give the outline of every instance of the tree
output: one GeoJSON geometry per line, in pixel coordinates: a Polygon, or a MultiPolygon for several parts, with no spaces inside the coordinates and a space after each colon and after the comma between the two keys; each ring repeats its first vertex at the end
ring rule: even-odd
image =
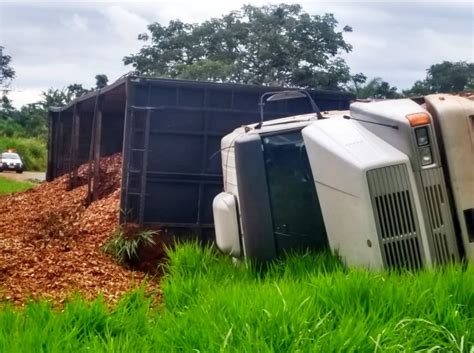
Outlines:
{"type": "Polygon", "coordinates": [[[91,90],[86,89],[80,84],[75,83],[75,84],[68,85],[65,93],[68,95],[68,102],[73,99],[77,98],[89,92],[91,90]]]}
{"type": "Polygon", "coordinates": [[[0,45],[0,88],[2,92],[1,98],[0,111],[0,133],[4,132],[5,136],[12,136],[15,131],[15,126],[13,126],[13,117],[16,111],[7,95],[8,93],[8,87],[13,79],[15,78],[15,71],[11,65],[11,56],[4,54],[4,47],[0,45]]]}
{"type": "Polygon", "coordinates": [[[351,92],[357,97],[359,98],[361,85],[365,83],[367,79],[366,75],[362,73],[358,73],[351,76],[350,81],[346,88],[351,92]]]}
{"type": "Polygon", "coordinates": [[[8,89],[7,89],[12,80],[15,78],[15,71],[11,65],[11,56],[4,54],[4,47],[0,45],[0,88],[2,91],[0,110],[0,119],[7,119],[11,113],[14,109],[11,102],[7,97],[8,89]]]}
{"type": "Polygon", "coordinates": [[[4,47],[0,45],[0,87],[1,87],[3,91],[15,77],[15,71],[11,65],[10,66],[11,60],[11,56],[4,54],[4,47]]]}
{"type": "Polygon", "coordinates": [[[465,62],[456,62],[454,63],[445,61],[440,64],[432,65],[427,71],[428,74],[426,80],[430,88],[434,92],[458,92],[464,90],[466,86],[474,81],[474,64],[465,62]]]}
{"type": "Polygon", "coordinates": [[[95,89],[88,89],[84,88],[82,84],[73,83],[69,85],[65,88],[60,89],[50,88],[46,91],[43,91],[41,95],[42,99],[38,104],[39,104],[45,109],[52,106],[63,106],[68,104],[73,100],[82,96],[94,90],[95,89]]]}
{"type": "Polygon", "coordinates": [[[99,89],[104,87],[107,86],[108,80],[108,79],[107,75],[103,74],[99,74],[95,76],[96,82],[96,89],[99,89]]]}
{"type": "MultiPolygon", "coordinates": [[[[84,88],[81,84],[74,83],[65,88],[59,89],[51,88],[42,92],[41,99],[39,102],[23,106],[20,110],[15,109],[11,101],[7,96],[7,87],[15,77],[15,72],[11,65],[11,57],[3,54],[3,47],[0,46],[0,88],[4,91],[1,98],[0,111],[0,136],[36,137],[43,139],[47,139],[47,116],[48,108],[52,106],[63,106],[75,99],[93,90],[84,88]]],[[[108,80],[106,75],[96,75],[96,84],[98,88],[106,85],[108,80]]]]}
{"type": "MultiPolygon", "coordinates": [[[[42,99],[39,103],[46,111],[50,107],[55,106],[59,107],[68,104],[74,97],[74,91],[70,91],[66,88],[58,89],[50,88],[47,90],[42,92],[41,95],[42,99]]],[[[70,85],[69,87],[74,86],[70,85]]]]}
{"type": "Polygon", "coordinates": [[[427,95],[431,93],[433,93],[430,88],[428,83],[424,80],[417,80],[413,86],[413,87],[407,90],[403,90],[403,94],[406,96],[422,96],[427,95]]]}
{"type": "Polygon", "coordinates": [[[245,5],[240,10],[197,24],[184,23],[179,20],[171,21],[166,27],[156,22],[148,26],[149,34],[142,34],[137,37],[146,43],[139,52],[125,57],[123,62],[127,65],[132,65],[138,74],[177,78],[245,83],[250,84],[291,86],[334,89],[349,81],[350,77],[349,68],[340,56],[341,52],[350,52],[352,47],[344,41],[343,33],[353,31],[348,25],[340,31],[335,30],[338,23],[332,14],[318,15],[310,15],[302,10],[300,5],[279,4],[260,7],[245,5]]]}
{"type": "Polygon", "coordinates": [[[63,106],[73,99],[75,93],[80,85],[70,85],[73,89],[69,91],[69,88],[57,89],[52,88],[42,92],[42,98],[40,102],[26,105],[19,110],[14,108],[4,95],[2,106],[3,107],[0,111],[0,136],[33,137],[45,140],[47,137],[47,122],[48,108],[52,106],[63,106]]]}
{"type": "Polygon", "coordinates": [[[451,62],[445,61],[441,63],[432,65],[427,70],[427,75],[425,79],[421,81],[416,81],[414,85],[411,89],[404,91],[404,94],[409,95],[424,95],[432,93],[446,93],[459,92],[465,90],[474,89],[474,63],[468,63],[463,61],[457,62],[451,62]]]}
{"type": "Polygon", "coordinates": [[[400,98],[401,96],[396,86],[392,86],[381,78],[377,77],[372,79],[363,85],[366,81],[366,76],[360,73],[352,77],[353,84],[348,87],[351,92],[355,94],[357,98],[363,99],[370,98],[389,99],[400,98]]]}
{"type": "Polygon", "coordinates": [[[20,111],[17,112],[15,122],[19,124],[24,130],[24,135],[28,137],[35,137],[40,138],[46,140],[47,136],[48,129],[47,112],[39,103],[35,103],[33,104],[28,104],[21,107],[20,111]]]}

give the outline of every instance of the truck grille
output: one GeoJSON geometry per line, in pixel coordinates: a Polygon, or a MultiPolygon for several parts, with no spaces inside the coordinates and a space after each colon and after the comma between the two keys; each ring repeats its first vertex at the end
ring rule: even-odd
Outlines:
{"type": "Polygon", "coordinates": [[[406,268],[413,269],[423,267],[424,259],[416,210],[415,208],[406,165],[402,164],[371,170],[367,172],[368,183],[370,192],[381,250],[385,265],[390,268],[406,268]]]}
{"type": "Polygon", "coordinates": [[[453,261],[458,258],[454,229],[452,222],[452,215],[447,200],[442,174],[440,168],[423,170],[421,174],[424,191],[424,198],[428,215],[429,222],[431,233],[431,237],[429,237],[430,245],[434,254],[434,261],[439,264],[444,264],[448,262],[453,261]]]}

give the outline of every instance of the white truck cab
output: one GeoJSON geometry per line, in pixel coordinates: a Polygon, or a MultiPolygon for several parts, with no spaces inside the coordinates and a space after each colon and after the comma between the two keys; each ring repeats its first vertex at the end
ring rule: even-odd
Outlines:
{"type": "Polygon", "coordinates": [[[223,192],[215,197],[213,204],[217,246],[224,252],[235,257],[245,256],[260,261],[271,260],[286,251],[307,247],[320,249],[328,246],[326,233],[307,155],[302,136],[300,131],[318,119],[315,113],[273,120],[267,122],[240,127],[222,139],[221,148],[224,188],[223,192]]]}
{"type": "Polygon", "coordinates": [[[409,99],[388,100],[376,102],[358,102],[351,104],[350,111],[330,112],[297,116],[241,127],[222,139],[222,159],[224,191],[214,199],[214,215],[216,230],[216,242],[220,249],[234,257],[242,256],[265,261],[272,259],[287,250],[302,247],[321,249],[328,247],[339,254],[347,264],[377,269],[386,268],[416,268],[436,266],[456,261],[463,257],[474,262],[474,102],[465,98],[443,95],[432,95],[424,98],[421,104],[409,99]]]}

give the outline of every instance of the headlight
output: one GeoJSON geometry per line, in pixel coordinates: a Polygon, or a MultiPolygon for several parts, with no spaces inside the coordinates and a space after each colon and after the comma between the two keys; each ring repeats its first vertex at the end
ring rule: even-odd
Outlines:
{"type": "Polygon", "coordinates": [[[423,127],[415,129],[415,131],[417,143],[418,146],[423,146],[428,145],[430,141],[429,140],[428,128],[426,126],[424,127],[423,127]]]}
{"type": "Polygon", "coordinates": [[[433,163],[431,150],[430,146],[425,146],[427,147],[423,147],[419,148],[419,152],[422,166],[424,166],[429,165],[433,163]]]}

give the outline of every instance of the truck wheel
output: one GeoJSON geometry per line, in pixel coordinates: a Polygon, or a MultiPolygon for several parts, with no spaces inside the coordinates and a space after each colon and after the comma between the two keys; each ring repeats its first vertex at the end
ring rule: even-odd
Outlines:
{"type": "Polygon", "coordinates": [[[21,168],[20,170],[16,170],[16,173],[21,174],[23,173],[23,171],[21,168]]]}

